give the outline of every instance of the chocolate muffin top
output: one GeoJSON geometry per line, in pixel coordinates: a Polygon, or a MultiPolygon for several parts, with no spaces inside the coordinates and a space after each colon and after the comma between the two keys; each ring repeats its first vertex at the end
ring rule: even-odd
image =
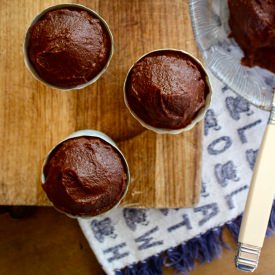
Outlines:
{"type": "Polygon", "coordinates": [[[231,34],[235,39],[244,52],[244,57],[242,60],[242,64],[248,66],[255,66],[257,65],[267,69],[275,73],[275,0],[228,0],[229,11],[230,11],[229,23],[231,30],[231,34]]]}
{"type": "Polygon", "coordinates": [[[48,197],[57,209],[69,214],[76,216],[94,216],[105,212],[115,206],[122,197],[125,192],[127,185],[127,172],[124,161],[116,149],[101,139],[94,137],[79,137],[64,141],[50,155],[44,168],[45,183],[42,186],[48,197]]]}
{"type": "Polygon", "coordinates": [[[111,51],[111,39],[107,29],[100,20],[87,11],[79,8],[63,8],[49,11],[38,20],[35,24],[30,27],[28,45],[28,55],[31,63],[39,76],[48,83],[61,88],[72,88],[76,86],[90,81],[102,70],[108,61],[111,51]]]}
{"type": "Polygon", "coordinates": [[[136,63],[131,70],[126,81],[125,89],[127,102],[132,111],[142,120],[149,125],[157,128],[174,129],[178,129],[183,128],[189,124],[197,114],[201,108],[205,107],[205,99],[208,92],[208,88],[205,77],[206,76],[201,66],[187,55],[179,51],[163,50],[148,54],[136,63]]]}

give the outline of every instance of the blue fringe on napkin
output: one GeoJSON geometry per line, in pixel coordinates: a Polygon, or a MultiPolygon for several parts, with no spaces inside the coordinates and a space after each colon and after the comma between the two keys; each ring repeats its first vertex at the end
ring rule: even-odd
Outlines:
{"type": "MultiPolygon", "coordinates": [[[[223,247],[229,249],[229,246],[224,242],[222,234],[224,228],[227,228],[235,240],[237,242],[242,216],[238,216],[237,218],[227,223],[223,226],[214,228],[209,230],[205,233],[194,238],[174,248],[169,249],[160,255],[155,255],[149,258],[145,261],[140,262],[134,265],[129,266],[121,271],[116,271],[116,275],[161,275],[163,266],[172,267],[178,272],[185,274],[187,274],[194,269],[195,259],[200,263],[208,263],[221,255],[223,247]]],[[[266,235],[268,238],[275,233],[275,200],[273,204],[266,235]]]]}

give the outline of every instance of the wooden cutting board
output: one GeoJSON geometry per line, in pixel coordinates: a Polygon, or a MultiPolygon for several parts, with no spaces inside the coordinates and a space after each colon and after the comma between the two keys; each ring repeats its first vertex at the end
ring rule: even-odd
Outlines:
{"type": "Polygon", "coordinates": [[[24,66],[22,48],[25,32],[35,15],[48,6],[65,2],[63,1],[42,1],[2,0],[0,14],[0,137],[0,205],[48,205],[49,203],[40,186],[41,165],[46,154],[57,142],[76,130],[83,129],[95,129],[103,131],[116,141],[128,160],[132,177],[129,192],[121,205],[136,207],[180,207],[191,206],[197,202],[200,189],[200,168],[202,124],[198,125],[192,130],[186,133],[174,136],[170,135],[158,135],[144,129],[132,117],[124,105],[122,90],[124,79],[129,67],[139,56],[153,49],[167,47],[184,49],[197,56],[198,54],[193,35],[188,10],[188,2],[177,0],[111,0],[107,1],[91,0],[75,1],[96,10],[109,24],[114,35],[115,52],[109,68],[100,80],[83,90],[64,92],[48,88],[34,79],[24,66]]]}

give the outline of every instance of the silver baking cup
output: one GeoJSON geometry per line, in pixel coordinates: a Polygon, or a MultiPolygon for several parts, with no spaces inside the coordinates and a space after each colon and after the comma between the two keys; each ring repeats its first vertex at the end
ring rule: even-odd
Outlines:
{"type": "Polygon", "coordinates": [[[23,49],[24,61],[26,66],[33,76],[34,78],[52,88],[65,91],[75,90],[79,90],[84,88],[90,85],[98,80],[103,74],[107,69],[110,63],[114,50],[114,42],[112,33],[109,26],[105,20],[97,13],[91,9],[79,4],[72,4],[66,3],[68,4],[62,4],[51,6],[47,8],[40,13],[33,19],[31,24],[28,29],[24,40],[23,49]],[[110,38],[111,42],[111,48],[109,57],[107,62],[101,71],[94,78],[87,82],[70,88],[65,88],[53,85],[47,82],[40,77],[31,63],[28,56],[29,34],[30,28],[36,23],[48,12],[54,10],[62,9],[63,8],[78,8],[84,10],[88,12],[95,17],[100,20],[101,23],[105,26],[110,38]]]}
{"type": "Polygon", "coordinates": [[[177,49],[171,48],[164,48],[162,49],[157,49],[149,52],[141,56],[130,68],[126,76],[124,83],[123,89],[124,97],[124,101],[128,109],[133,117],[144,127],[159,134],[179,134],[185,131],[187,131],[191,129],[199,122],[204,118],[206,112],[210,105],[212,96],[212,88],[209,79],[207,71],[199,60],[189,53],[185,51],[177,49]],[[193,120],[188,125],[183,128],[179,129],[175,129],[157,128],[152,126],[148,124],[138,117],[135,113],[130,107],[127,100],[126,89],[126,83],[129,75],[134,66],[142,59],[148,55],[155,52],[159,52],[162,51],[171,51],[183,53],[200,66],[203,71],[204,71],[205,75],[206,82],[208,86],[209,92],[206,98],[205,106],[201,109],[193,120]]]}
{"type": "MultiPolygon", "coordinates": [[[[41,179],[42,185],[45,183],[46,179],[44,173],[44,168],[47,162],[49,157],[54,150],[62,143],[67,140],[74,138],[81,137],[96,137],[104,141],[110,145],[118,152],[122,159],[125,167],[126,167],[127,181],[127,185],[125,190],[119,201],[111,208],[103,213],[99,214],[100,215],[104,214],[119,206],[120,203],[125,196],[128,190],[129,185],[131,180],[130,174],[130,170],[126,159],[125,157],[116,144],[110,137],[103,133],[99,131],[93,130],[79,130],[69,135],[69,136],[62,140],[51,149],[47,155],[43,163],[42,168],[42,172],[41,179]]],[[[90,218],[90,216],[75,216],[65,212],[59,209],[50,201],[51,203],[55,208],[55,209],[64,214],[65,214],[71,218],[90,218]]]]}

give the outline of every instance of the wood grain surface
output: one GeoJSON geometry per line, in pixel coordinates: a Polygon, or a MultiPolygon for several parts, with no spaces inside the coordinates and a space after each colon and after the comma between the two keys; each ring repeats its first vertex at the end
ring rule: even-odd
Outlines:
{"type": "MultiPolygon", "coordinates": [[[[13,219],[7,214],[0,214],[0,224],[6,226],[0,226],[0,274],[5,275],[98,275],[103,274],[102,270],[80,229],[76,221],[68,218],[54,210],[46,207],[42,207],[37,209],[33,215],[27,218],[17,220],[13,219]]],[[[196,264],[194,270],[190,272],[190,275],[244,275],[244,273],[236,270],[234,266],[233,261],[236,249],[236,244],[231,235],[225,230],[224,235],[225,242],[231,246],[223,251],[221,258],[217,259],[210,263],[202,264],[196,264]]],[[[275,253],[275,235],[273,237],[266,239],[261,255],[259,267],[252,275],[274,275],[275,265],[274,257],[275,253]]],[[[163,275],[174,275],[175,271],[170,268],[164,268],[163,275]]]]}
{"type": "Polygon", "coordinates": [[[102,78],[94,84],[80,91],[61,92],[45,86],[34,79],[24,66],[22,48],[25,33],[33,18],[46,7],[65,2],[58,0],[35,1],[19,0],[2,0],[0,12],[0,126],[1,135],[0,144],[0,205],[45,205],[49,203],[41,188],[40,181],[41,166],[46,153],[59,141],[74,131],[82,129],[95,129],[103,131],[116,141],[128,160],[132,176],[132,180],[129,191],[122,204],[123,206],[146,207],[179,207],[190,206],[197,202],[200,186],[200,168],[202,124],[198,125],[191,131],[176,136],[158,135],[144,129],[132,117],[124,105],[122,90],[123,82],[129,67],[141,55],[153,49],[167,47],[184,49],[197,56],[198,52],[194,40],[188,10],[188,2],[177,0],[170,1],[162,0],[111,0],[107,1],[91,0],[75,1],[95,10],[108,22],[113,33],[115,44],[115,52],[109,68],[102,78]]]}

